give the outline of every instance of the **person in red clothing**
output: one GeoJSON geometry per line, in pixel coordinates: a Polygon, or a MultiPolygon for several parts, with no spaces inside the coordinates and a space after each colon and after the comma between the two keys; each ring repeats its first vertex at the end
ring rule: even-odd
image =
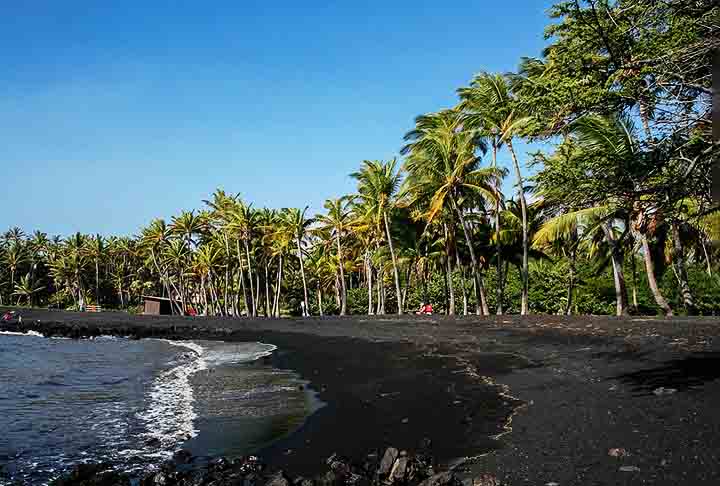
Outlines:
{"type": "Polygon", "coordinates": [[[415,313],[418,315],[432,315],[433,311],[431,304],[427,304],[423,303],[421,303],[420,310],[415,313]]]}

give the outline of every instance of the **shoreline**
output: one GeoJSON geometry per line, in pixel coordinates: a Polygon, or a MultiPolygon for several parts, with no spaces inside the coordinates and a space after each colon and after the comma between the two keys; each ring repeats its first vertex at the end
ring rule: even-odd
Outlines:
{"type": "MultiPolygon", "coordinates": [[[[720,475],[716,459],[720,450],[720,422],[710,405],[720,397],[718,377],[707,371],[702,378],[687,375],[700,381],[685,390],[675,376],[677,393],[659,398],[650,390],[638,391],[643,370],[686,359],[715,359],[720,347],[720,326],[716,318],[636,319],[631,318],[536,316],[525,318],[502,316],[495,318],[398,317],[392,316],[263,320],[129,316],[115,312],[96,315],[24,310],[23,328],[51,334],[76,336],[95,333],[165,338],[243,340],[269,343],[278,347],[272,358],[274,365],[298,372],[328,405],[311,416],[300,429],[257,453],[270,468],[311,476],[327,468],[324,462],[333,452],[357,461],[369,452],[390,446],[417,451],[426,436],[432,440],[432,454],[443,465],[453,464],[460,477],[471,478],[487,472],[510,484],[557,482],[561,484],[622,484],[626,481],[652,478],[652,484],[676,484],[680,481],[712,485],[720,475]],[[614,447],[633,451],[625,458],[608,457],[608,450],[614,447]],[[697,453],[688,460],[679,461],[689,449],[697,453]],[[659,422],[653,414],[661,406],[664,414],[659,422]],[[619,471],[624,466],[641,469],[634,472],[619,471]],[[702,451],[693,440],[703,437],[702,451]],[[463,464],[459,459],[474,456],[463,464]]],[[[662,373],[652,376],[652,386],[664,383],[662,373]]]]}

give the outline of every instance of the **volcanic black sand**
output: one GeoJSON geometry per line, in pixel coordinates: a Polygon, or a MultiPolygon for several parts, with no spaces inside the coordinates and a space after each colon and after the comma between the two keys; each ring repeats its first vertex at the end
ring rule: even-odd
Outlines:
{"type": "Polygon", "coordinates": [[[108,334],[185,339],[222,339],[228,341],[258,341],[275,344],[274,365],[297,371],[328,405],[316,412],[299,431],[258,452],[269,465],[296,474],[312,474],[322,469],[324,459],[335,452],[351,458],[361,458],[369,452],[389,445],[415,451],[430,438],[430,450],[442,467],[453,466],[466,478],[489,472],[510,485],[720,484],[720,323],[717,318],[632,318],[536,316],[526,317],[459,318],[400,316],[290,319],[251,319],[132,316],[120,313],[85,314],[28,310],[23,311],[23,328],[56,335],[82,336],[108,334]]]}

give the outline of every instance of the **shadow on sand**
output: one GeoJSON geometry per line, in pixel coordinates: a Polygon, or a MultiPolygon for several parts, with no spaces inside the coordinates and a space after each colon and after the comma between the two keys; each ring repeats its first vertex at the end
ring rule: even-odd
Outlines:
{"type": "Polygon", "coordinates": [[[681,359],[668,361],[661,366],[620,375],[613,377],[633,387],[634,391],[641,395],[650,394],[659,388],[669,388],[682,391],[700,387],[707,382],[720,378],[720,352],[705,352],[681,359]]]}

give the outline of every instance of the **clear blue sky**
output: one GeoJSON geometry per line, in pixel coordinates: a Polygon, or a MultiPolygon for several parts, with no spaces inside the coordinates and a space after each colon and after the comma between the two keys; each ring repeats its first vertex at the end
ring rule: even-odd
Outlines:
{"type": "Polygon", "coordinates": [[[0,182],[0,232],[11,226],[63,235],[77,231],[110,234],[134,234],[154,217],[168,218],[182,209],[195,209],[219,186],[260,206],[321,208],[324,199],[353,191],[354,183],[348,176],[363,159],[386,159],[396,155],[415,116],[455,104],[455,91],[480,70],[506,71],[515,69],[521,55],[540,55],[549,0],[507,0],[503,2],[417,1],[262,2],[227,0],[208,2],[148,1],[40,0],[2,2],[0,38],[0,182]]]}

